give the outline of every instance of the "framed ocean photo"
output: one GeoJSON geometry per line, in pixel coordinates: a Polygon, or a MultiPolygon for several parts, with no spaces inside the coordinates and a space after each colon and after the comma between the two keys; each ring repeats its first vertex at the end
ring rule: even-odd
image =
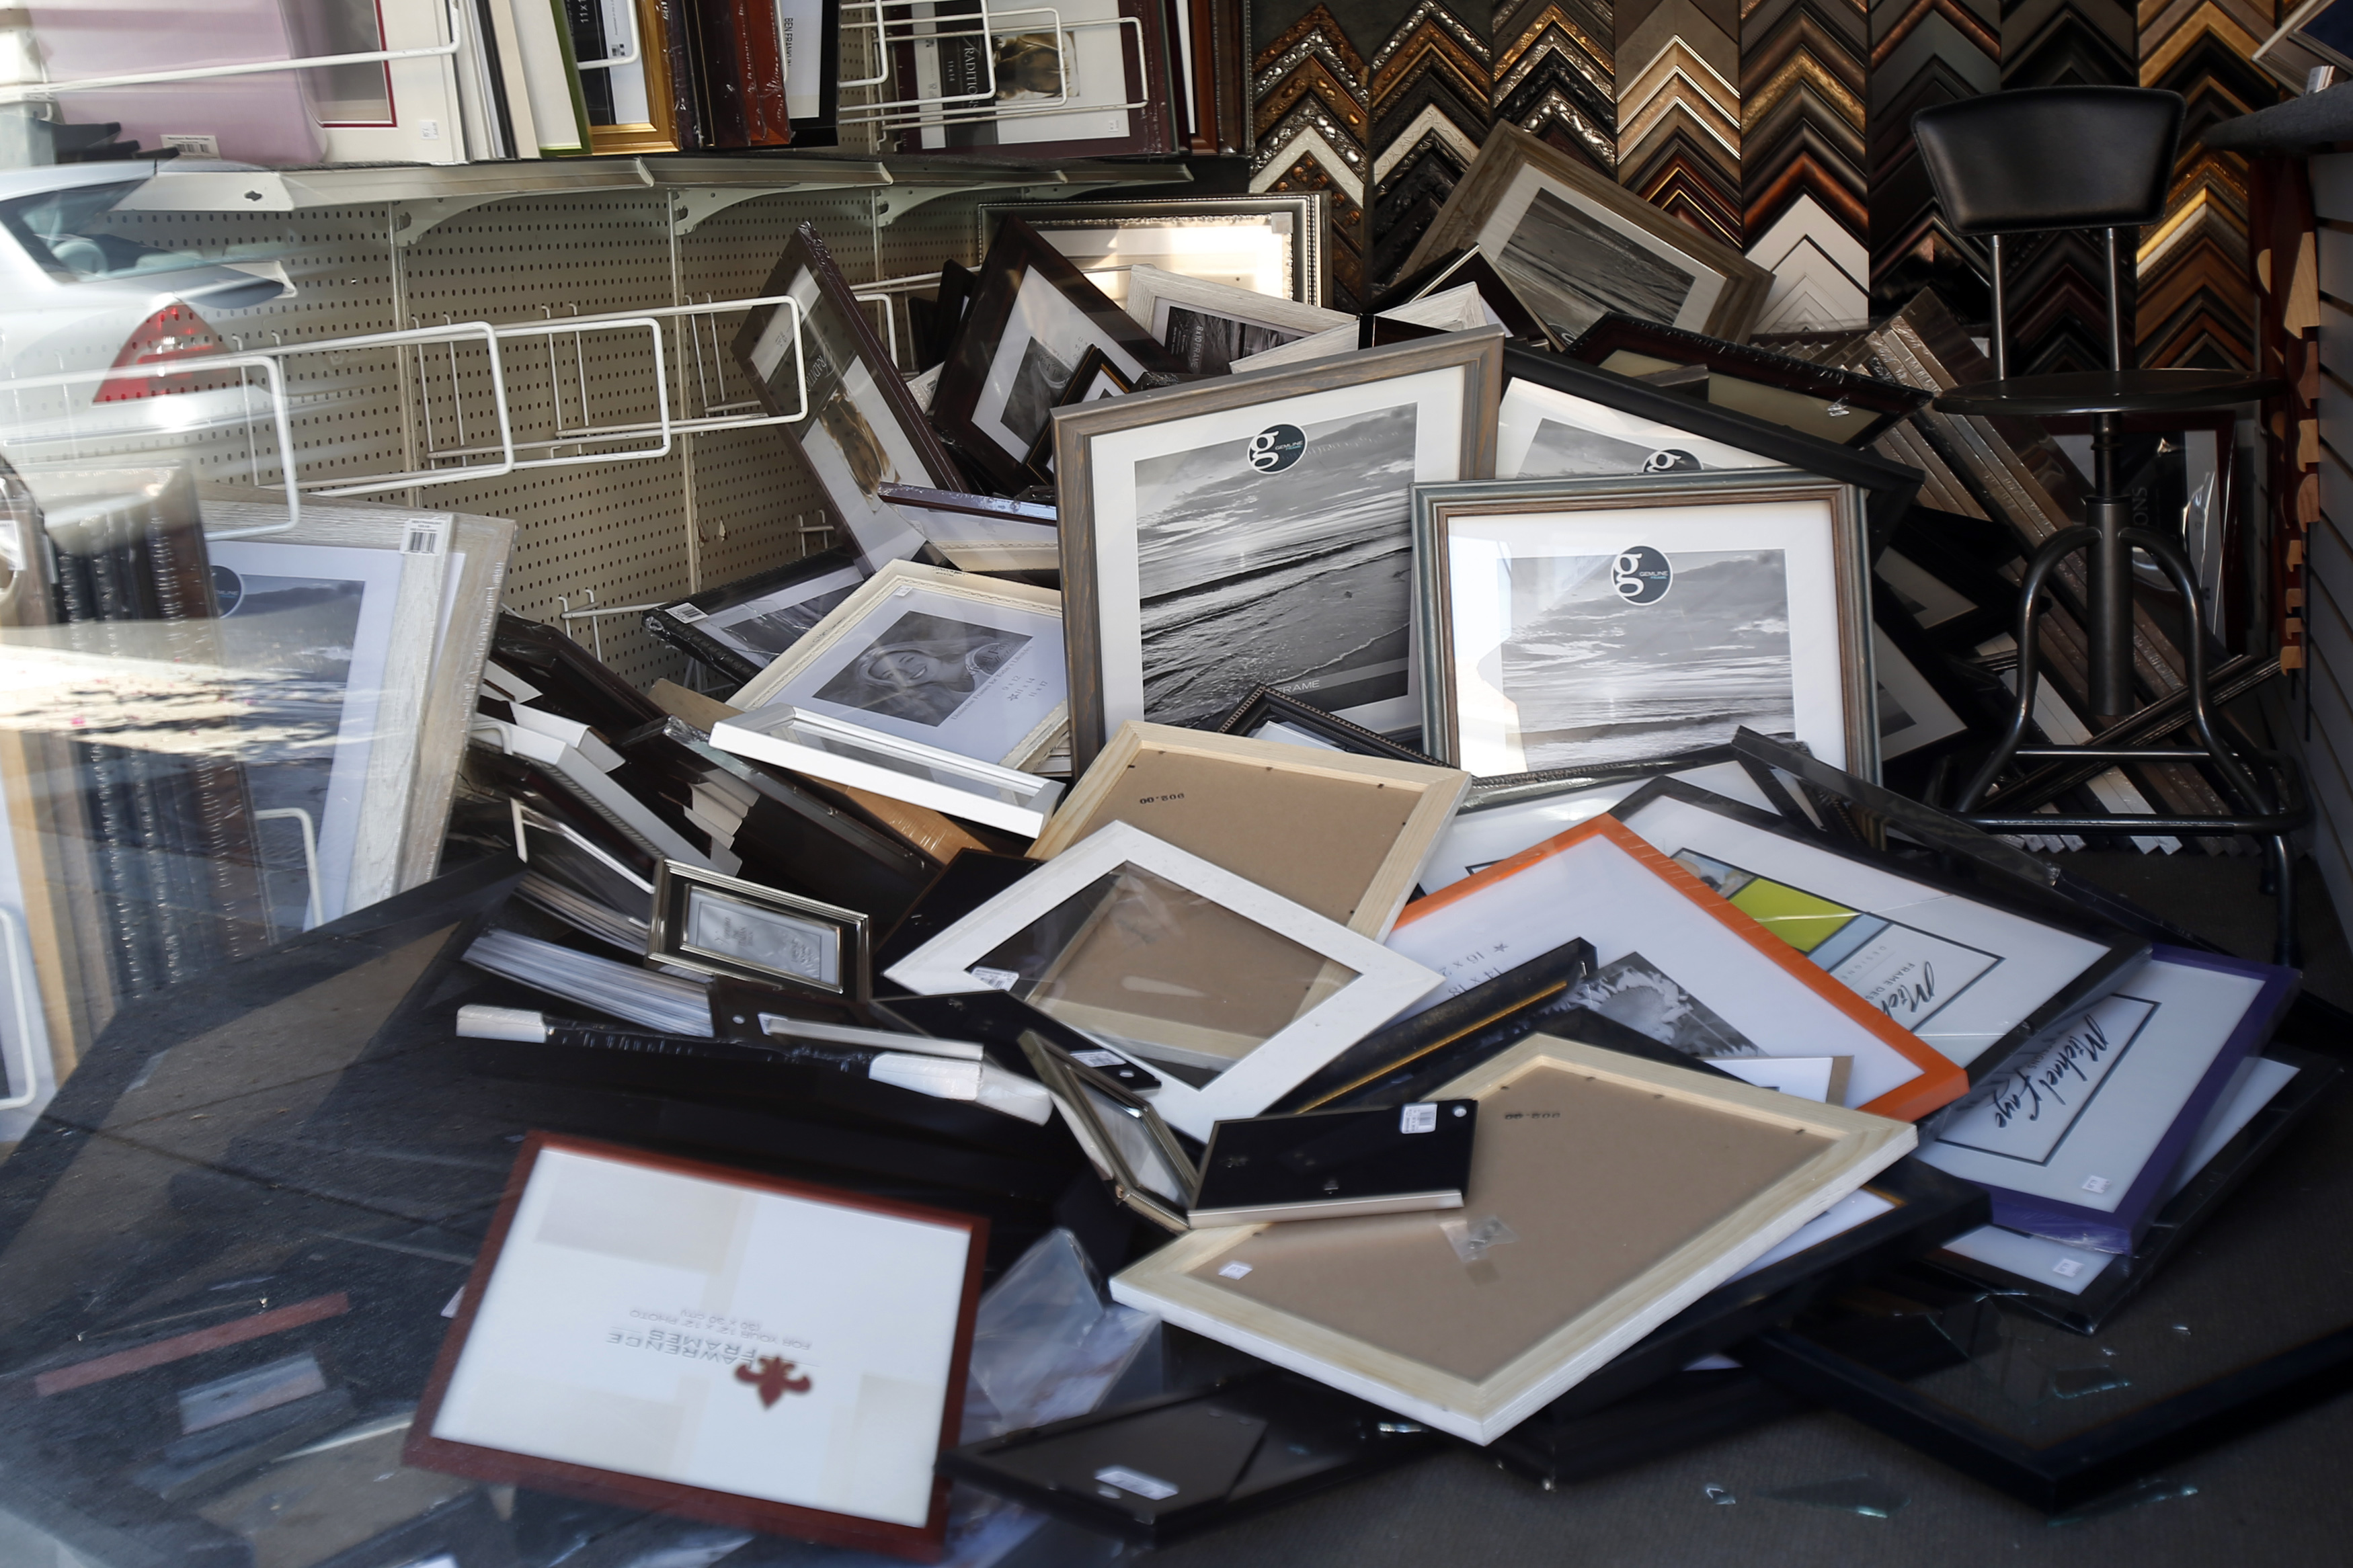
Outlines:
{"type": "Polygon", "coordinates": [[[1870,776],[1876,773],[1876,710],[1860,498],[1852,485],[1768,471],[1417,486],[1414,497],[1419,686],[1425,751],[1482,777],[1647,762],[1726,742],[1741,728],[1798,739],[1831,763],[1870,776]]]}
{"type": "Polygon", "coordinates": [[[1269,686],[1378,733],[1412,729],[1418,716],[1409,676],[1413,552],[1410,498],[1415,485],[1482,476],[1491,467],[1504,336],[1492,326],[1285,368],[1231,375],[1055,413],[1075,763],[1082,771],[1109,733],[1129,719],[1210,729],[1261,686],[1269,686]]]}

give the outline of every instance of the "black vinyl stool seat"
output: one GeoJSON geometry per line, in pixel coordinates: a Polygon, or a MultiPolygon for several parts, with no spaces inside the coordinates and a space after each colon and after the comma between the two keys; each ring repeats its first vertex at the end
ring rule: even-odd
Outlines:
{"type": "Polygon", "coordinates": [[[2007,728],[1953,805],[1963,816],[1993,832],[2115,833],[2115,819],[2009,816],[1978,809],[2012,761],[2188,762],[2210,766],[2236,815],[2152,818],[2167,833],[2266,838],[2269,879],[2277,904],[2279,961],[2295,963],[2294,850],[2286,836],[2308,819],[2308,805],[2284,805],[2288,766],[2251,768],[2219,738],[2208,701],[2203,616],[2195,574],[2179,540],[2135,525],[2116,469],[2123,415],[2190,413],[2282,394],[2284,383],[2238,371],[2137,368],[2127,356],[2121,275],[2125,231],[2161,218],[2184,119],[2184,100],[2173,92],[2132,88],[2062,87],[1993,93],[1922,110],[1913,131],[1945,216],[1960,234],[1987,238],[1991,259],[1993,380],[1959,386],[1935,400],[1940,413],[1978,416],[2092,416],[2094,472],[2084,523],[2055,533],[2033,554],[2021,584],[2016,700],[2007,728]],[[2058,563],[2079,550],[2089,555],[2086,625],[2091,708],[2103,720],[2132,711],[2133,552],[2147,552],[2170,578],[2184,605],[2184,711],[2135,745],[2026,746],[2038,679],[2038,629],[2042,596],[2058,563]],[[2003,241],[2013,234],[2105,229],[2109,366],[2105,371],[2010,375],[2003,241]],[[2153,744],[2185,730],[2189,744],[2153,744]]]}

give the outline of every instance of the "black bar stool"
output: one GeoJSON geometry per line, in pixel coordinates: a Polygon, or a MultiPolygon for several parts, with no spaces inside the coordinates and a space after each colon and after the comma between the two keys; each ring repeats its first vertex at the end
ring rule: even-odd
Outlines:
{"type": "Polygon", "coordinates": [[[2305,804],[2284,805],[2292,767],[2283,759],[2260,759],[2252,769],[2217,734],[2207,698],[2206,635],[2196,576],[2179,541],[2135,526],[2116,473],[2121,415],[2204,410],[2278,395],[2284,384],[2238,371],[2134,368],[2128,350],[2120,280],[2126,232],[2160,218],[2184,116],[2184,101],[2173,92],[2130,88],[2061,87],[1989,94],[1920,111],[1913,132],[1943,210],[1958,233],[1988,237],[1992,265],[1994,380],[1959,387],[1936,398],[1938,410],[1965,416],[2092,416],[2094,471],[2084,524],[2056,532],[2031,557],[2021,586],[2016,703],[2006,729],[1953,806],[1977,826],[1995,832],[2117,833],[2116,818],[2000,815],[1978,811],[1998,777],[2015,759],[2208,763],[2236,815],[2153,818],[2166,834],[2253,837],[2267,840],[2269,880],[2277,903],[2279,962],[2295,963],[2292,832],[2309,816],[2305,804]],[[2025,746],[2040,670],[2038,628],[2043,595],[2057,563],[2079,550],[2089,553],[2089,698],[2094,715],[2112,720],[2132,712],[2133,551],[2149,553],[2180,594],[2186,629],[2181,650],[2187,710],[2181,720],[2135,745],[2025,746]],[[2004,274],[2006,237],[2064,229],[2105,229],[2108,371],[2011,377],[2004,274]],[[2191,744],[2157,744],[2185,729],[2191,744]]]}

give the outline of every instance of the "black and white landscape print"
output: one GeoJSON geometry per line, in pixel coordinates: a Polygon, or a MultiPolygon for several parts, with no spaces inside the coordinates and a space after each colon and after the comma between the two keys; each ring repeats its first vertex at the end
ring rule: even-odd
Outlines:
{"type": "Polygon", "coordinates": [[[1180,307],[1170,307],[1163,345],[1190,372],[1199,374],[1228,374],[1234,361],[1279,346],[1302,335],[1298,332],[1258,325],[1180,307]]]}
{"type": "Polygon", "coordinates": [[[1510,563],[1506,639],[1479,660],[1478,675],[1514,704],[1526,770],[1649,759],[1727,742],[1741,725],[1772,735],[1795,729],[1794,682],[1784,556],[1782,551],[1671,552],[1672,586],[1653,604],[1630,604],[1614,589],[1609,555],[1522,559],[1510,563]]]}
{"type": "Polygon", "coordinates": [[[1701,470],[1704,465],[1688,450],[1629,440],[1550,418],[1541,421],[1514,477],[1520,478],[1609,476],[1701,470]]]}
{"type": "Polygon", "coordinates": [[[1672,977],[1638,952],[1630,952],[1595,972],[1565,997],[1563,1005],[1586,1007],[1676,1051],[1700,1058],[1756,1057],[1764,1052],[1672,977]]]}
{"type": "Polygon", "coordinates": [[[1663,255],[1588,215],[1547,190],[1538,189],[1496,260],[1534,311],[1567,338],[1575,339],[1602,314],[1614,310],[1652,322],[1672,323],[1697,278],[1663,255]]]}
{"type": "Polygon", "coordinates": [[[1220,715],[1261,683],[1276,686],[1330,711],[1404,696],[1411,563],[1410,505],[1418,409],[1407,405],[1306,426],[1301,458],[1281,473],[1260,473],[1246,459],[1248,437],[1145,460],[1135,469],[1145,718],[1183,725],[1220,715]]]}

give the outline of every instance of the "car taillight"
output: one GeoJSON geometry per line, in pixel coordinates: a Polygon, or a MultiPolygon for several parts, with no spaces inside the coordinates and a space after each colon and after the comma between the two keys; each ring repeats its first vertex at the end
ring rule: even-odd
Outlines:
{"type": "MultiPolygon", "coordinates": [[[[176,301],[152,314],[130,335],[111,368],[156,364],[222,353],[223,341],[193,309],[176,301]]],[[[101,384],[96,401],[100,404],[132,400],[234,384],[234,377],[149,374],[112,376],[101,384]]]]}

